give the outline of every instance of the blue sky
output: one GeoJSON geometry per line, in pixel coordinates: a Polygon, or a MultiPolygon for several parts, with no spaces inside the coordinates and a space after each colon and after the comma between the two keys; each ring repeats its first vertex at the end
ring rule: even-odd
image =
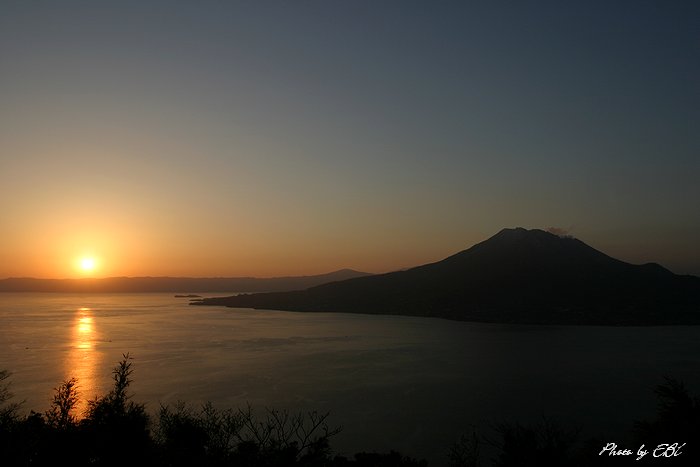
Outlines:
{"type": "Polygon", "coordinates": [[[375,2],[4,2],[0,7],[0,207],[5,214],[0,224],[0,277],[19,275],[69,277],[71,258],[88,253],[102,258],[103,275],[268,275],[312,273],[347,267],[377,272],[433,261],[473,245],[505,227],[562,228],[608,254],[634,263],[656,261],[677,272],[700,274],[700,165],[698,132],[698,6],[692,2],[375,2]]]}

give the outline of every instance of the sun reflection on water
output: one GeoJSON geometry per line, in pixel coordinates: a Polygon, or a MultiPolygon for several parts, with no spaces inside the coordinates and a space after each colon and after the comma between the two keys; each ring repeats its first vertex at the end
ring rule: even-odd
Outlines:
{"type": "Polygon", "coordinates": [[[100,361],[100,353],[96,350],[97,334],[92,310],[87,307],[82,307],[77,310],[73,321],[71,347],[66,364],[66,378],[75,377],[78,381],[79,401],[75,409],[75,415],[81,418],[87,406],[87,400],[95,397],[97,393],[97,372],[100,361]]]}

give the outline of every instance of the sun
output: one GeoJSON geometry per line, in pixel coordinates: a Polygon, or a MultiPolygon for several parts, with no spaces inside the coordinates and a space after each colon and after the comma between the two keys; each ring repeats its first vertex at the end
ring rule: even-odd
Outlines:
{"type": "Polygon", "coordinates": [[[95,258],[91,257],[83,257],[80,261],[80,267],[82,271],[87,272],[91,272],[95,270],[96,264],[95,258]]]}
{"type": "Polygon", "coordinates": [[[103,265],[102,259],[91,252],[85,252],[81,255],[74,257],[73,266],[74,273],[79,277],[87,278],[88,277],[95,277],[96,272],[102,269],[103,265]]]}

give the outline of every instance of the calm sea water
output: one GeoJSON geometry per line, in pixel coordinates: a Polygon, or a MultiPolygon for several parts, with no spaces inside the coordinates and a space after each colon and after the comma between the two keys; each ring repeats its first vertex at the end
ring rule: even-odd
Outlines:
{"type": "Polygon", "coordinates": [[[360,450],[396,450],[415,457],[426,457],[439,466],[450,443],[473,426],[483,432],[494,422],[509,420],[535,421],[545,416],[580,426],[585,433],[615,436],[630,429],[634,420],[653,415],[656,403],[652,390],[666,374],[685,380],[690,389],[700,394],[700,327],[677,326],[633,328],[505,325],[465,323],[423,318],[324,313],[299,313],[188,306],[187,300],[163,294],[72,295],[66,294],[0,294],[0,368],[12,371],[11,388],[18,400],[25,399],[24,410],[43,411],[48,407],[53,388],[72,375],[78,378],[81,395],[86,399],[106,392],[111,385],[111,369],[127,351],[133,356],[135,401],[145,402],[152,409],[181,399],[196,404],[211,400],[216,407],[267,407],[331,412],[330,425],[343,425],[343,431],[331,442],[336,451],[348,455],[360,450]]]}

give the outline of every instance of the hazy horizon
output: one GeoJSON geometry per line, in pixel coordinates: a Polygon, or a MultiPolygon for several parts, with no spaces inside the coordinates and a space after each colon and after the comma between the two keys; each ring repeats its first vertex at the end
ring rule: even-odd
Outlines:
{"type": "MultiPolygon", "coordinates": [[[[153,275],[131,276],[105,276],[101,277],[97,276],[91,277],[42,277],[22,276],[0,277],[0,280],[11,279],[25,279],[48,280],[91,280],[114,279],[148,279],[167,278],[190,279],[226,279],[231,278],[272,279],[292,277],[298,277],[323,275],[346,270],[352,270],[349,268],[343,268],[338,270],[322,272],[323,273],[295,276],[253,276],[249,275],[233,276],[157,276],[153,275]]],[[[355,271],[372,274],[376,273],[365,271],[355,271]]]]}
{"type": "Polygon", "coordinates": [[[693,21],[700,12],[697,2],[546,2],[535,5],[398,2],[99,2],[42,3],[11,1],[0,4],[0,173],[0,277],[76,278],[83,277],[275,277],[319,274],[346,268],[378,274],[444,259],[509,227],[558,228],[613,257],[635,264],[656,262],[678,274],[700,275],[699,156],[698,34],[693,21]]]}
{"type": "MultiPolygon", "coordinates": [[[[478,242],[462,250],[453,252],[443,257],[423,263],[385,271],[361,271],[351,268],[342,268],[309,274],[256,276],[248,274],[233,276],[184,276],[150,275],[149,274],[134,276],[90,276],[85,272],[79,277],[47,277],[21,276],[0,277],[0,280],[12,279],[45,280],[57,280],[61,281],[78,280],[96,280],[119,279],[151,279],[166,278],[189,279],[244,279],[248,278],[253,279],[280,279],[296,277],[315,276],[322,276],[345,271],[351,271],[372,274],[380,274],[409,269],[445,259],[453,255],[466,250],[479,243],[478,242]]],[[[551,227],[547,229],[533,229],[546,231],[555,235],[576,238],[568,233],[568,232],[558,228],[551,227]]],[[[700,276],[700,274],[691,274],[688,275],[700,276]]],[[[661,264],[662,267],[668,269],[665,265],[661,264]]],[[[651,263],[658,263],[651,260],[651,263]]],[[[676,271],[670,271],[678,274],[676,271]]]]}

